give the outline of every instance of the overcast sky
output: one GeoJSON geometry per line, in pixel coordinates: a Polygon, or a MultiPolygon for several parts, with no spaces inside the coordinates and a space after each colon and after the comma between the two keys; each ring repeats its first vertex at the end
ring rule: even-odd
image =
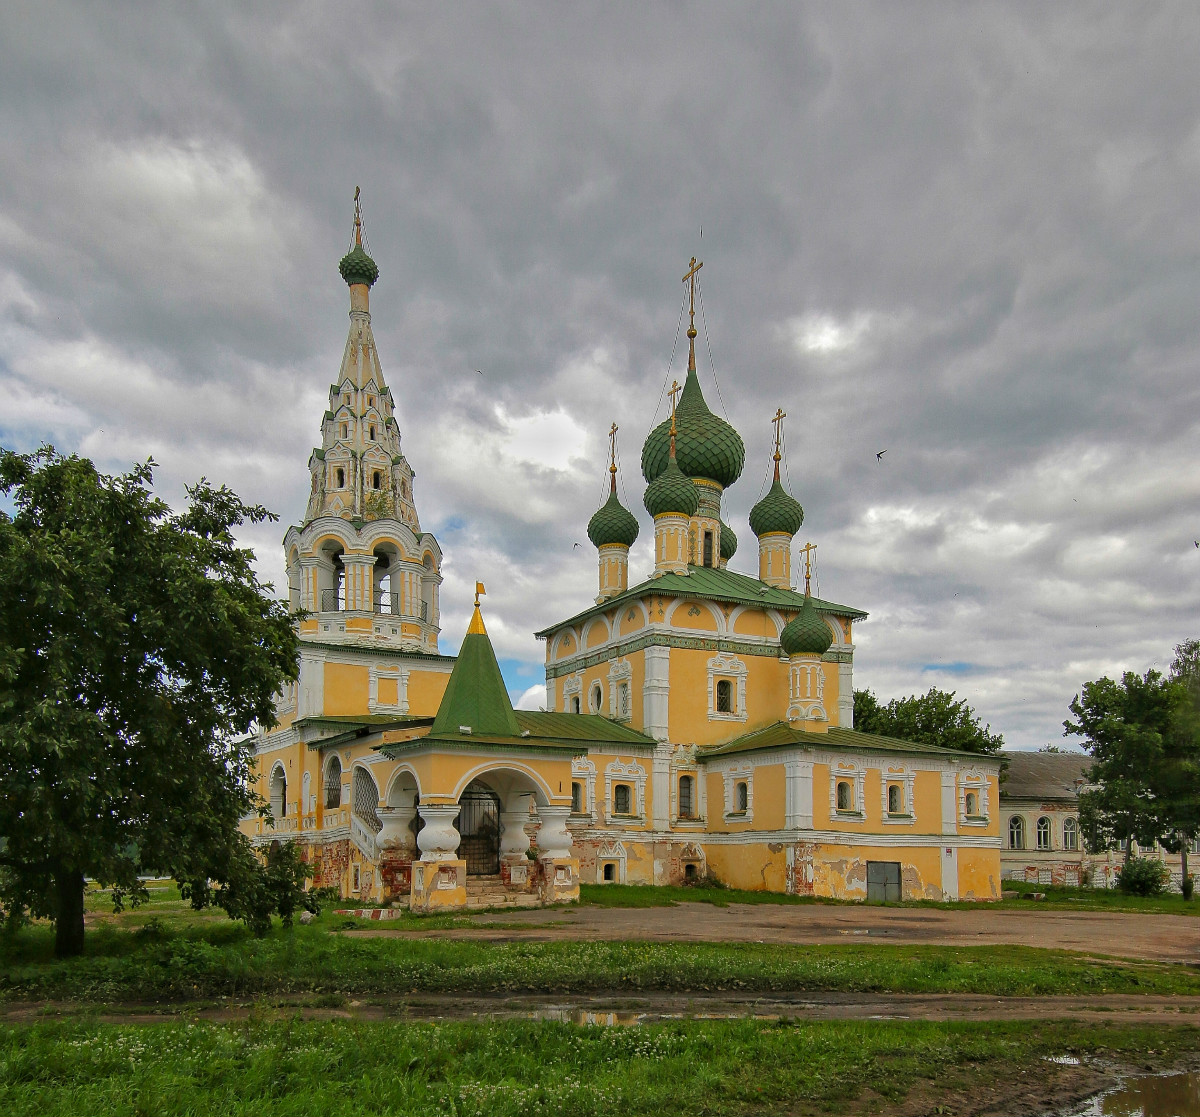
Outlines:
{"type": "Polygon", "coordinates": [[[349,243],[353,187],[361,185],[368,242],[382,274],[371,295],[374,329],[415,480],[419,515],[444,548],[443,650],[458,647],[476,578],[487,583],[486,620],[515,696],[535,705],[544,649],[531,632],[590,604],[597,582],[585,524],[604,493],[606,429],[619,423],[623,492],[642,525],[630,572],[639,581],[653,565],[637,460],[670,370],[689,256],[702,258],[701,386],[748,444],[746,473],[726,496],[726,518],[741,540],[732,568],[757,572],[756,544],[745,520],[769,469],[771,414],[786,409],[788,479],[817,549],[820,595],[870,612],[856,631],[855,681],[885,698],[941,687],[958,691],[1014,747],[1059,743],[1068,702],[1087,678],[1169,663],[1174,643],[1200,634],[1200,81],[1200,8],[1193,4],[448,5],[39,3],[0,8],[0,445],[30,450],[46,439],[115,471],[153,455],[168,498],[203,474],[279,511],[283,523],[247,533],[264,577],[283,586],[282,530],[305,510],[308,458],[346,337],[348,294],[335,265],[349,243]]]}

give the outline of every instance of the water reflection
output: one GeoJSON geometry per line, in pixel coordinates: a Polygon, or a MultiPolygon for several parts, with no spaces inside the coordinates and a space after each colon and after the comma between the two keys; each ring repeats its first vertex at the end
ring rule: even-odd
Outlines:
{"type": "Polygon", "coordinates": [[[1200,1072],[1138,1076],[1128,1080],[1118,1089],[1094,1100],[1079,1117],[1200,1117],[1200,1072]]]}

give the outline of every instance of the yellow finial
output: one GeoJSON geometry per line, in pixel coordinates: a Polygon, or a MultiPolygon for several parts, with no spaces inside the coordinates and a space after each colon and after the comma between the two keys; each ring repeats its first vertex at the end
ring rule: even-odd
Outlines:
{"type": "Polygon", "coordinates": [[[809,596],[810,592],[811,578],[812,552],[816,550],[816,545],[809,541],[799,550],[804,553],[805,561],[805,595],[809,596]]]}
{"type": "Polygon", "coordinates": [[[689,341],[689,361],[688,368],[689,372],[695,372],[695,339],[697,335],[694,324],[696,280],[696,275],[703,266],[703,262],[698,262],[694,256],[690,260],[689,269],[683,278],[683,283],[690,283],[689,327],[687,334],[689,341]]]}
{"type": "Polygon", "coordinates": [[[780,478],[781,445],[783,420],[787,415],[780,407],[777,411],[772,421],[775,428],[774,475],[774,479],[777,483],[780,478]]]}
{"type": "Polygon", "coordinates": [[[480,597],[486,593],[483,582],[476,581],[475,593],[474,612],[467,631],[467,635],[474,634],[482,634],[486,635],[486,631],[480,610],[480,597]]]}
{"type": "Polygon", "coordinates": [[[612,493],[616,494],[616,482],[617,468],[615,458],[616,451],[615,450],[616,434],[618,430],[618,426],[613,422],[609,433],[610,441],[610,489],[612,493]]]}
{"type": "Polygon", "coordinates": [[[355,242],[355,247],[362,247],[362,223],[360,201],[360,187],[356,185],[354,196],[354,220],[355,242]]]}

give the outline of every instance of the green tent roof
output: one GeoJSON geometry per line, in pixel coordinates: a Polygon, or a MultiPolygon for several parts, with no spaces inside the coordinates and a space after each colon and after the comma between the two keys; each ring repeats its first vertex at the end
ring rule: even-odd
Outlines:
{"type": "Polygon", "coordinates": [[[521,733],[495,654],[477,607],[459,652],[430,733],[432,737],[467,737],[460,732],[460,727],[469,726],[473,735],[519,737],[521,733]]]}

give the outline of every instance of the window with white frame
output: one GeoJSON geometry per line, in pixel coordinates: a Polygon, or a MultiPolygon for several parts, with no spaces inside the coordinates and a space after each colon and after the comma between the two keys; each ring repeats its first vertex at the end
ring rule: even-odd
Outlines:
{"type": "Polygon", "coordinates": [[[591,687],[590,696],[589,712],[594,713],[601,713],[603,706],[603,690],[601,684],[598,682],[591,687]]]}
{"type": "MultiPolygon", "coordinates": [[[[843,760],[831,764],[829,802],[830,814],[844,817],[850,815],[865,816],[865,769],[851,761],[843,760]]],[[[886,814],[886,799],[883,807],[886,814]]]]}
{"type": "Polygon", "coordinates": [[[1019,816],[1012,816],[1009,821],[1008,830],[1009,844],[1009,848],[1015,850],[1023,850],[1025,847],[1025,825],[1023,817],[1019,816]]]}
{"type": "Polygon", "coordinates": [[[272,816],[278,821],[286,816],[286,803],[287,783],[285,773],[282,764],[276,764],[272,772],[269,788],[270,792],[270,803],[272,816]]]}
{"type": "Polygon", "coordinates": [[[720,653],[707,661],[708,685],[708,715],[710,720],[746,721],[748,717],[746,695],[748,669],[744,662],[737,657],[727,653],[720,653]]]}
{"type": "Polygon", "coordinates": [[[572,814],[580,814],[583,810],[583,784],[578,781],[572,781],[571,788],[572,792],[571,801],[571,806],[572,814]]]}
{"type": "Polygon", "coordinates": [[[594,821],[595,817],[596,789],[596,766],[588,757],[575,757],[571,763],[571,771],[573,782],[580,785],[580,805],[575,813],[585,815],[594,821]]]}
{"type": "Polygon", "coordinates": [[[901,784],[891,782],[888,786],[888,813],[894,815],[906,814],[905,810],[903,788],[901,784]]]}
{"type": "Polygon", "coordinates": [[[629,784],[620,783],[613,786],[613,813],[618,816],[628,816],[632,814],[632,789],[629,784]]]}
{"type": "Polygon", "coordinates": [[[1043,851],[1049,851],[1052,847],[1052,827],[1051,820],[1047,817],[1042,816],[1038,819],[1036,828],[1037,840],[1037,849],[1043,851]]]}
{"type": "Polygon", "coordinates": [[[748,782],[745,780],[738,780],[734,784],[735,794],[734,809],[736,813],[740,813],[744,814],[748,809],[749,801],[748,782]]]}
{"type": "Polygon", "coordinates": [[[645,791],[647,776],[645,768],[635,760],[624,762],[618,759],[609,763],[605,769],[605,801],[609,812],[624,819],[631,817],[641,820],[645,815],[645,791]]]}
{"type": "Polygon", "coordinates": [[[682,819],[691,819],[695,816],[694,795],[694,777],[690,775],[680,775],[678,782],[678,817],[682,819]]]}
{"type": "Polygon", "coordinates": [[[326,810],[338,809],[341,804],[341,788],[342,768],[340,759],[334,754],[329,759],[324,772],[324,806],[326,810]]]}
{"type": "Polygon", "coordinates": [[[724,785],[725,813],[726,818],[732,821],[743,822],[753,822],[753,767],[749,764],[739,764],[726,769],[723,774],[724,785]]]}
{"type": "Polygon", "coordinates": [[[1066,817],[1063,822],[1063,849],[1069,851],[1078,851],[1079,847],[1079,828],[1077,819],[1073,817],[1066,817]]]}
{"type": "Polygon", "coordinates": [[[978,793],[969,789],[965,794],[965,815],[968,817],[978,817],[979,813],[978,806],[978,793]]]}
{"type": "Polygon", "coordinates": [[[849,812],[853,810],[853,797],[852,784],[847,780],[839,780],[837,784],[837,810],[840,812],[849,812]]]}

